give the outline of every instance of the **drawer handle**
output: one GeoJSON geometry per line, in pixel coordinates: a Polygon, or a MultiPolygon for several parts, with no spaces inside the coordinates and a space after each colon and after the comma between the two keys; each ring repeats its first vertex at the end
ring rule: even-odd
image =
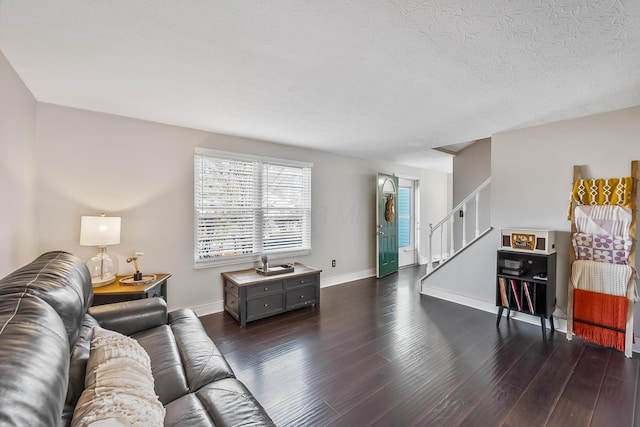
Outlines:
{"type": "Polygon", "coordinates": [[[264,291],[268,291],[269,289],[270,288],[266,287],[265,286],[264,291]]]}
{"type": "Polygon", "coordinates": [[[268,303],[267,305],[265,302],[264,307],[268,307],[268,303]]]}
{"type": "Polygon", "coordinates": [[[304,280],[300,280],[300,283],[303,284],[304,282],[304,280]]]}
{"type": "Polygon", "coordinates": [[[300,295],[299,298],[302,299],[304,298],[304,295],[300,295]]]}

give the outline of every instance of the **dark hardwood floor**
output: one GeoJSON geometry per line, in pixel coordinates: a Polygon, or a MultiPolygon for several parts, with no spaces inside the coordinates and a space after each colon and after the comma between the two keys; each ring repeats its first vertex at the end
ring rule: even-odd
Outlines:
{"type": "Polygon", "coordinates": [[[567,341],[564,333],[557,332],[543,341],[540,327],[514,320],[502,321],[497,330],[495,315],[419,294],[417,280],[425,270],[421,268],[408,268],[381,280],[371,278],[322,289],[320,309],[306,308],[250,323],[243,329],[225,312],[202,317],[205,328],[227,358],[237,377],[245,383],[279,426],[499,426],[633,426],[638,399],[639,354],[627,360],[622,353],[586,344],[579,340],[567,341]]]}

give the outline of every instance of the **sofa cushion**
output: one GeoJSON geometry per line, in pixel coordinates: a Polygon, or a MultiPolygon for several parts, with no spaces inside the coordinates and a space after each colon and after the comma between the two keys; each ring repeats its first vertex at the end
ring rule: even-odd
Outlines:
{"type": "Polygon", "coordinates": [[[171,402],[165,406],[166,410],[165,421],[165,427],[198,426],[215,426],[202,403],[194,393],[190,393],[171,402]]]}
{"type": "Polygon", "coordinates": [[[200,426],[213,425],[225,425],[237,427],[246,426],[275,426],[262,407],[241,382],[233,378],[219,380],[200,388],[197,392],[187,395],[173,402],[166,406],[165,426],[173,426],[196,425],[200,426]]]}
{"type": "Polygon", "coordinates": [[[162,426],[165,411],[154,392],[154,381],[151,370],[149,357],[141,346],[133,339],[112,331],[95,326],[91,346],[90,355],[87,363],[86,386],[77,404],[72,421],[72,427],[85,427],[101,421],[110,420],[123,425],[162,426]]]}
{"type": "Polygon", "coordinates": [[[189,391],[185,374],[179,352],[171,329],[168,325],[155,327],[131,336],[136,339],[149,355],[151,362],[151,367],[155,382],[156,392],[163,404],[166,404],[184,395],[189,391]]]}
{"type": "Polygon", "coordinates": [[[60,424],[61,412],[66,393],[70,354],[68,339],[64,325],[57,313],[49,304],[28,293],[3,295],[0,298],[0,426],[55,426],[60,424]]]}
{"type": "Polygon", "coordinates": [[[152,371],[156,382],[156,391],[161,401],[165,405],[213,381],[224,378],[233,377],[233,372],[220,352],[205,332],[200,321],[192,310],[179,310],[169,313],[170,324],[149,329],[132,335],[150,355],[152,371]]]}
{"type": "Polygon", "coordinates": [[[13,294],[31,294],[47,302],[58,314],[62,320],[65,327],[71,349],[77,340],[84,315],[93,300],[93,291],[89,272],[84,262],[74,255],[62,251],[46,252],[32,262],[17,270],[0,280],[0,298],[13,294]]]}
{"type": "Polygon", "coordinates": [[[243,383],[234,378],[229,378],[211,383],[196,392],[197,397],[204,405],[216,425],[243,426],[275,426],[262,407],[253,396],[243,383]]]}
{"type": "Polygon", "coordinates": [[[167,324],[167,313],[166,302],[163,298],[155,297],[101,305],[89,308],[89,313],[99,322],[102,327],[119,332],[125,335],[131,335],[150,328],[167,324]]]}
{"type": "Polygon", "coordinates": [[[196,391],[205,385],[220,379],[234,377],[233,371],[217,347],[207,334],[200,321],[192,310],[181,309],[169,313],[169,323],[173,332],[184,367],[188,386],[190,391],[196,391]]]}

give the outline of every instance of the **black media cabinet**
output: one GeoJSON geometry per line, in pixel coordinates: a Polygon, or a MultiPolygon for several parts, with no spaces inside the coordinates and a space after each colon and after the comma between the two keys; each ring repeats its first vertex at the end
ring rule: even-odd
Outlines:
{"type": "Polygon", "coordinates": [[[551,331],[554,331],[553,314],[556,302],[556,253],[548,254],[543,254],[497,250],[496,304],[499,308],[497,317],[496,326],[499,326],[504,310],[507,309],[507,320],[511,311],[521,312],[533,316],[540,317],[543,336],[546,336],[545,319],[549,320],[551,331]],[[541,277],[546,276],[546,280],[541,277]]]}

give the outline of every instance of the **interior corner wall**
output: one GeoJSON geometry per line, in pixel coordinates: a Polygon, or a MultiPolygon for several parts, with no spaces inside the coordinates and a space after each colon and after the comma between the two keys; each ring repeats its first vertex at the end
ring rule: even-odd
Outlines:
{"type": "MultiPolygon", "coordinates": [[[[456,154],[453,158],[453,206],[457,205],[491,176],[491,138],[485,138],[476,141],[456,154]]],[[[486,187],[480,194],[480,214],[479,223],[481,232],[490,226],[490,211],[491,187],[486,187]]],[[[475,234],[475,202],[468,202],[465,220],[467,241],[471,240],[475,234]]],[[[456,251],[462,247],[462,235],[463,219],[458,214],[454,218],[454,243],[456,251]]]]}
{"type": "Polygon", "coordinates": [[[0,98],[0,192],[3,203],[0,209],[0,277],[4,276],[16,268],[32,260],[37,254],[34,221],[34,181],[33,152],[35,144],[36,112],[36,101],[30,92],[0,51],[0,87],[2,88],[0,98]]]}
{"type": "Polygon", "coordinates": [[[484,138],[473,143],[456,154],[453,158],[453,204],[456,205],[466,197],[488,178],[491,177],[491,138],[484,138]]]}
{"type": "Polygon", "coordinates": [[[121,274],[133,272],[124,260],[135,251],[145,252],[140,262],[142,272],[172,274],[168,288],[168,308],[191,307],[201,314],[222,309],[222,287],[220,272],[254,267],[253,263],[229,265],[217,268],[193,269],[193,237],[194,233],[193,194],[194,147],[199,147],[309,162],[313,162],[312,187],[312,254],[295,260],[322,269],[322,284],[332,284],[374,275],[376,262],[375,243],[376,182],[378,172],[421,178],[421,224],[432,222],[447,209],[447,175],[383,162],[376,162],[255,140],[224,135],[42,103],[37,106],[37,137],[36,166],[38,170],[37,193],[38,250],[63,249],[88,259],[97,249],[79,246],[79,220],[82,215],[104,213],[122,217],[121,244],[109,247],[108,251],[119,259],[121,274]],[[333,259],[337,261],[336,268],[330,267],[333,259]]]}
{"type": "MultiPolygon", "coordinates": [[[[492,223],[494,227],[520,227],[558,230],[558,264],[557,306],[566,312],[569,251],[570,247],[570,223],[567,219],[567,211],[572,182],[573,165],[584,165],[583,174],[590,177],[611,177],[630,176],[631,160],[640,160],[640,106],[616,111],[496,134],[492,139],[492,223]]],[[[482,282],[488,298],[493,298],[495,277],[485,277],[482,282]]],[[[486,254],[485,262],[495,265],[496,259],[495,252],[486,254]]],[[[635,329],[640,331],[640,312],[637,306],[635,312],[635,329]]]]}

